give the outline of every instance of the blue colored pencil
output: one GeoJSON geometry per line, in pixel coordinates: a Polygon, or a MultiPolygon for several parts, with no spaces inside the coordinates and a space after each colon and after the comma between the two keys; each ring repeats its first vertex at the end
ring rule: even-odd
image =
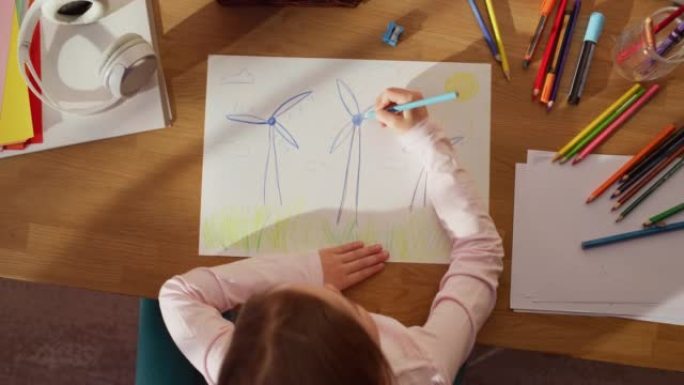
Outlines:
{"type": "MultiPolygon", "coordinates": [[[[394,112],[400,112],[410,110],[416,108],[422,107],[454,100],[458,98],[458,93],[454,92],[450,92],[444,94],[415,101],[404,104],[394,106],[387,109],[387,111],[394,112]]],[[[376,118],[376,112],[373,110],[366,112],[365,119],[371,119],[376,118]]]]}
{"type": "Polygon", "coordinates": [[[679,230],[684,230],[684,221],[673,223],[659,227],[655,227],[619,234],[582,242],[581,247],[584,249],[588,249],[630,240],[679,230]]]}
{"type": "Polygon", "coordinates": [[[468,0],[469,5],[482,32],[484,38],[486,42],[489,47],[492,54],[496,61],[501,62],[501,57],[496,44],[489,30],[479,9],[475,1],[476,0],[468,0]]]}
{"type": "Polygon", "coordinates": [[[581,0],[575,0],[572,16],[565,36],[562,49],[560,55],[557,72],[555,77],[555,81],[549,101],[547,104],[547,109],[551,110],[556,100],[559,91],[565,64],[569,55],[570,49],[572,42],[574,30],[580,15],[581,5],[581,0]]]}

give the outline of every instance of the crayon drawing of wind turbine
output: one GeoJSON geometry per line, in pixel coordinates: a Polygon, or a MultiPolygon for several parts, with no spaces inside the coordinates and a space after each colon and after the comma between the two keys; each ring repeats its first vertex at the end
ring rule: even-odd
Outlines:
{"type": "MultiPolygon", "coordinates": [[[[414,188],[409,208],[409,211],[413,211],[417,199],[419,195],[419,190],[422,190],[422,207],[426,207],[427,203],[427,190],[428,176],[429,174],[427,170],[423,167],[420,172],[414,188]]],[[[450,138],[451,145],[456,145],[461,142],[465,138],[462,136],[455,136],[450,138]]]]}
{"type": "Polygon", "coordinates": [[[354,148],[357,147],[357,160],[356,175],[351,177],[356,181],[354,203],[354,222],[356,223],[358,219],[358,214],[360,183],[360,178],[362,163],[362,155],[361,136],[363,123],[366,119],[365,114],[373,107],[371,106],[362,111],[359,106],[357,98],[351,89],[343,80],[336,79],[338,95],[343,106],[350,118],[349,122],[340,129],[334,138],[329,151],[331,154],[340,147],[345,140],[349,140],[347,159],[344,176],[340,203],[337,215],[336,223],[339,224],[341,219],[342,213],[346,198],[347,188],[350,179],[351,161],[354,148]]]}
{"type": "Polygon", "coordinates": [[[227,119],[234,122],[255,125],[264,125],[268,126],[268,147],[263,179],[263,203],[266,204],[267,190],[267,184],[269,171],[273,166],[275,177],[275,189],[278,195],[278,200],[281,206],[283,204],[280,182],[277,147],[276,141],[277,135],[289,145],[295,149],[299,149],[299,144],[289,130],[283,124],[278,121],[278,118],[293,108],[307,97],[312,94],[312,91],[305,91],[287,99],[276,108],[268,118],[264,118],[248,114],[232,114],[226,115],[227,119]]]}

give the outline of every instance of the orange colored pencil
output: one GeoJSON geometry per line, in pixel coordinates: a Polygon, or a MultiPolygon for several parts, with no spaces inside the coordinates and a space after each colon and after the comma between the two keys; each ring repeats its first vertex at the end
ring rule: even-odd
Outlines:
{"type": "Polygon", "coordinates": [[[606,181],[590,194],[585,203],[590,203],[602,195],[606,191],[616,182],[621,179],[624,174],[632,167],[643,159],[654,149],[658,147],[661,143],[665,141],[670,134],[675,130],[674,124],[670,124],[663,129],[655,138],[635,155],[610,177],[606,181]]]}
{"type": "Polygon", "coordinates": [[[675,159],[684,154],[684,146],[683,146],[663,160],[654,168],[625,193],[612,208],[613,211],[618,209],[635,195],[661,172],[671,164],[675,159]]]}
{"type": "Polygon", "coordinates": [[[558,66],[565,36],[568,31],[568,26],[572,15],[572,11],[566,11],[564,17],[560,33],[557,38],[556,47],[554,55],[544,82],[540,99],[540,102],[546,105],[549,102],[554,84],[555,78],[558,71],[558,66]]]}
{"type": "Polygon", "coordinates": [[[655,50],[655,44],[654,27],[653,20],[650,16],[645,19],[644,26],[644,32],[647,43],[647,47],[651,50],[655,50]]]}

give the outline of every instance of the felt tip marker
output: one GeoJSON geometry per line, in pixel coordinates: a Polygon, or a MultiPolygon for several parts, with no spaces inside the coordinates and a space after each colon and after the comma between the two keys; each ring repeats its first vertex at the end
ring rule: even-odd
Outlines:
{"type": "Polygon", "coordinates": [[[604,15],[598,12],[594,12],[590,17],[584,40],[584,44],[582,48],[575,72],[572,80],[572,84],[568,99],[568,103],[575,105],[579,104],[581,96],[585,88],[596,45],[602,33],[605,21],[604,15]]]}

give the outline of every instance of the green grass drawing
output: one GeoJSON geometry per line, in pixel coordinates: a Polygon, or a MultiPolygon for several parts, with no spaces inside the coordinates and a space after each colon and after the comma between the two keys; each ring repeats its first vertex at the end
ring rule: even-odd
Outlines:
{"type": "Polygon", "coordinates": [[[289,253],[316,250],[322,247],[336,245],[357,240],[369,243],[380,243],[391,252],[392,262],[411,262],[442,263],[448,261],[451,242],[439,224],[432,208],[416,209],[411,212],[394,212],[390,215],[379,213],[360,213],[358,226],[352,219],[336,223],[333,210],[327,215],[317,213],[303,214],[301,208],[292,206],[274,207],[256,206],[258,207],[228,206],[203,221],[201,231],[201,247],[204,254],[242,255],[250,256],[274,253],[289,253]]]}

